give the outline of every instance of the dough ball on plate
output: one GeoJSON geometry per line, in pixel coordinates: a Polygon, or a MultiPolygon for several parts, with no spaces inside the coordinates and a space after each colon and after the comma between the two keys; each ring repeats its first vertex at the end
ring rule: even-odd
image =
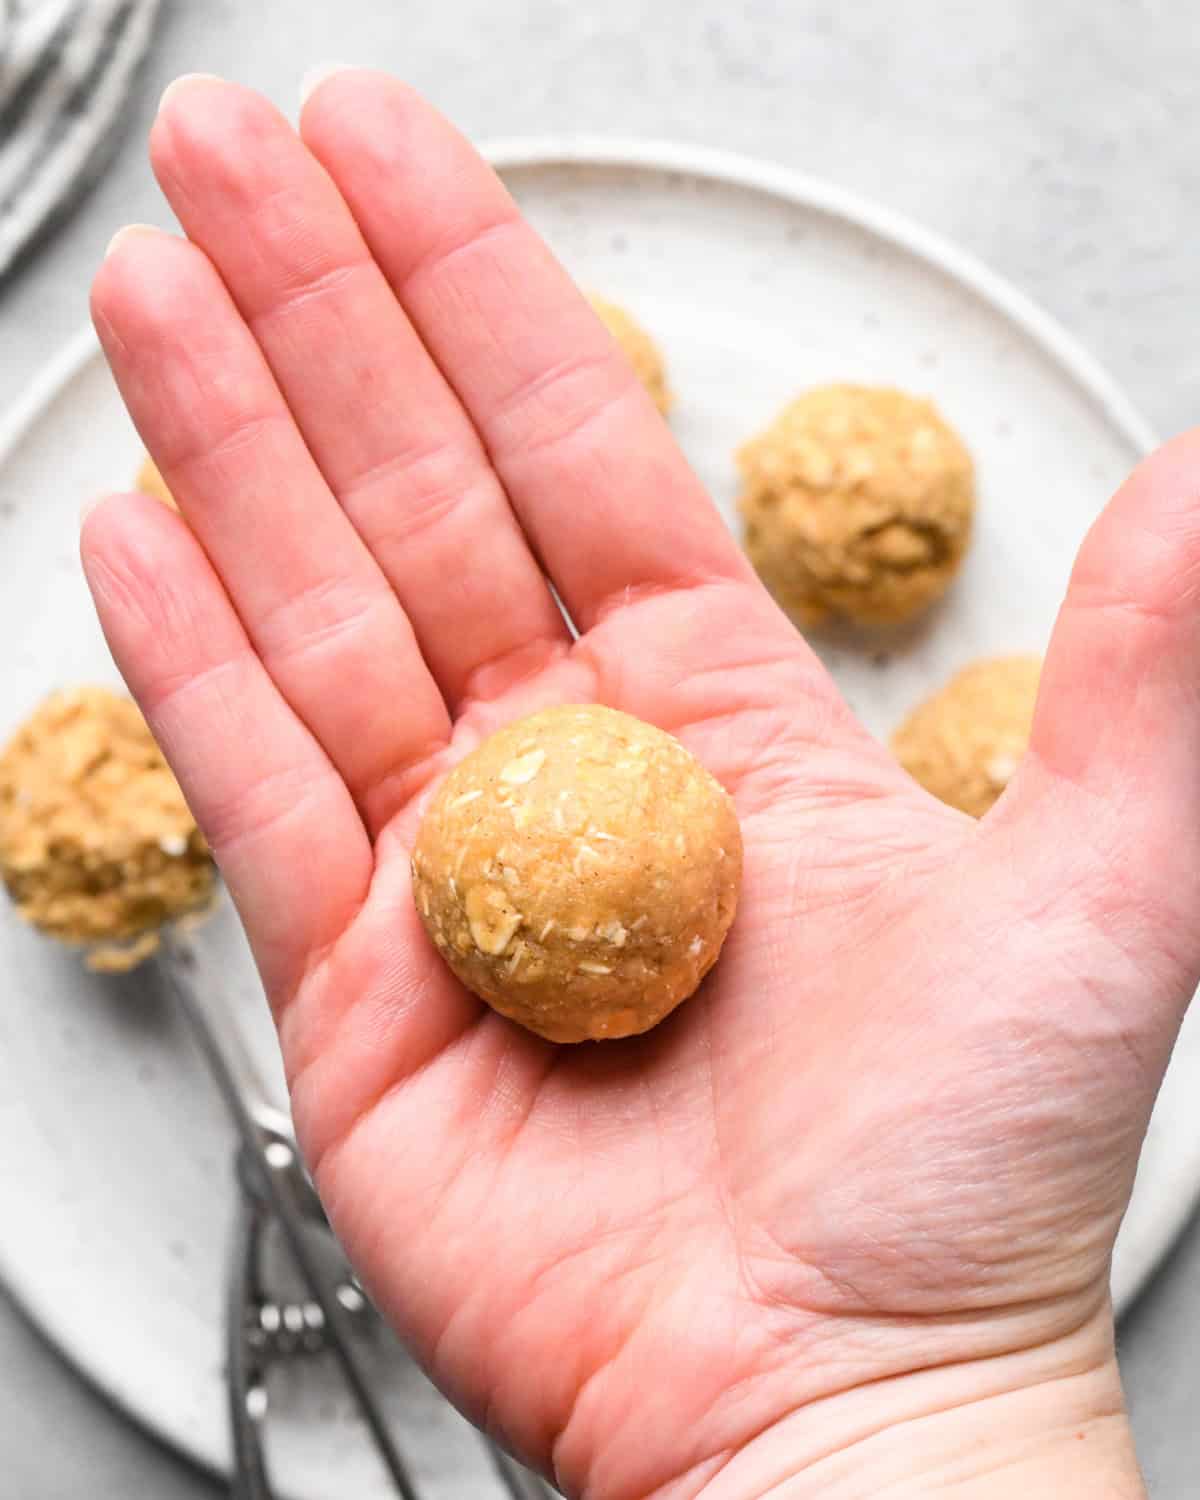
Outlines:
{"type": "Polygon", "coordinates": [[[937,798],[975,817],[982,817],[1000,796],[1014,773],[1029,742],[1042,659],[1029,654],[979,660],[958,673],[950,682],[911,713],[892,738],[892,749],[899,761],[913,777],[937,798]]]}
{"type": "Polygon", "coordinates": [[[970,454],[931,403],[892,389],[833,384],[806,392],[785,408],[767,430],[741,448],[737,456],[744,484],[739,502],[747,553],[769,590],[800,625],[815,625],[835,615],[866,624],[896,623],[916,615],[944,593],[959,566],[969,540],[974,506],[974,472],[970,454]]]}
{"type": "Polygon", "coordinates": [[[20,915],[48,935],[85,948],[90,968],[113,970],[127,969],[154,950],[162,923],[209,904],[214,894],[215,874],[211,858],[175,780],[133,701],[102,687],[80,687],[50,695],[16,733],[0,755],[0,873],[20,915]]]}
{"type": "Polygon", "coordinates": [[[493,734],[450,773],[426,810],[412,858],[414,899],[428,935],[459,979],[494,1008],[544,1037],[562,1042],[625,1036],[647,1030],[693,993],[717,957],[736,911],[742,866],[742,840],[732,801],[711,774],[672,736],[625,714],[595,705],[559,707],[535,714],[493,734]]]}
{"type": "Polygon", "coordinates": [[[667,382],[665,363],[661,352],[654,340],[626,309],[592,293],[588,299],[594,310],[604,323],[663,415],[668,413],[673,403],[673,397],[667,382]]]}
{"type": "Polygon", "coordinates": [[[179,509],[161,473],[151,458],[146,455],[138,471],[134,487],[138,491],[158,499],[172,509],[179,509]]]}

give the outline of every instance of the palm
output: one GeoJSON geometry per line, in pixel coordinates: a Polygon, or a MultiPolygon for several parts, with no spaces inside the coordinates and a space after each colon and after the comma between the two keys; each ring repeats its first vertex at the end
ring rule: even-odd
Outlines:
{"type": "Polygon", "coordinates": [[[572,1485],[638,1495],[685,1478],[834,1387],[1054,1335],[1097,1303],[1144,1122],[1198,954],[1187,930],[1197,877],[1176,834],[1180,817],[1200,822],[1190,771],[1196,731],[1168,718],[1187,666],[1165,649],[1182,597],[1172,566],[1120,578],[1122,501],[1096,534],[1051,656],[1033,755],[1004,806],[979,828],[924,798],[853,722],[811,654],[762,593],[598,325],[463,142],[397,85],[355,74],[325,85],[306,112],[304,137],[337,186],[262,100],[215,83],[188,84],[155,127],[155,167],[196,248],[155,235],[124,245],[97,278],[96,319],[127,400],[190,524],[145,501],[103,507],[88,523],[84,556],[109,641],[185,786],[239,905],[280,1024],[298,1130],[337,1228],[379,1300],[453,1395],[572,1485]],[[458,986],[423,937],[410,899],[407,855],[425,787],[495,725],[549,702],[593,700],[623,708],[676,732],[736,797],[747,852],[743,906],[721,962],[698,996],[649,1037],[597,1048],[555,1049],[495,1017],[458,986]],[[1165,782],[1187,792],[1132,802],[1130,768],[1151,734],[1165,782]],[[547,572],[584,633],[571,641],[544,580],[547,572]],[[1103,705],[1104,722],[1080,745],[1080,716],[1103,705]],[[356,125],[331,108],[343,89],[354,91],[356,125]]]}

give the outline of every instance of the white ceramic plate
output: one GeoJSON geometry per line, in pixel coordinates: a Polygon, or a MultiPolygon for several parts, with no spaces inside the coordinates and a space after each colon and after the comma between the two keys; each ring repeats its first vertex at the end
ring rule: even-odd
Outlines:
{"type": "MultiPolygon", "coordinates": [[[[513,144],[492,153],[524,207],[582,283],[630,305],[664,345],[678,399],[674,430],[732,522],[735,479],[729,454],[800,386],[841,377],[931,392],[976,454],[981,486],[980,528],[963,576],[944,606],[884,657],[844,641],[826,649],[830,666],[871,729],[884,735],[911,704],[975,654],[1044,646],[1078,541],[1107,496],[1153,439],[1100,370],[1050,320],[982,268],[928,235],[835,190],[773,169],[694,150],[586,142],[513,144]]],[[[214,1467],[226,1463],[227,1437],[221,1366],[221,1270],[230,1217],[229,1134],[220,1106],[178,1026],[145,976],[124,982],[82,975],[77,964],[0,911],[0,1175],[7,1197],[0,1223],[0,1272],[53,1339],[114,1399],[180,1448],[214,1467]]],[[[76,509],[91,493],[130,482],[139,447],[89,335],[55,364],[0,433],[0,733],[6,732],[51,685],[114,677],[76,561],[76,509]]],[[[1113,1274],[1118,1305],[1126,1305],[1183,1223],[1200,1182],[1200,1025],[1181,1044],[1156,1114],[1113,1274]]],[[[283,1485],[294,1496],[385,1494],[374,1460],[343,1406],[336,1381],[311,1365],[280,1388],[271,1432],[283,1485]]],[[[495,1493],[474,1437],[402,1360],[381,1349],[379,1363],[403,1441],[431,1497],[495,1493]]],[[[237,924],[227,909],[198,939],[205,970],[223,986],[264,1058],[274,1059],[254,976],[237,924]]]]}

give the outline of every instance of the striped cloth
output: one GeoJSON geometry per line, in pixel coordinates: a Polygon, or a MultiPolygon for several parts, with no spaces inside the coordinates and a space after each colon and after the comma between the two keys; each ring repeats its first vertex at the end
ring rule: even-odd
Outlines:
{"type": "Polygon", "coordinates": [[[103,168],[116,141],[116,129],[136,69],[148,44],[160,0],[0,0],[0,278],[43,228],[74,203],[103,168]]]}

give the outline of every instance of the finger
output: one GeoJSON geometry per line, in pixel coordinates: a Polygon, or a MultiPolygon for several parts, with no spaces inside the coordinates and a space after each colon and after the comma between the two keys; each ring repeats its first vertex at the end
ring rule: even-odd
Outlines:
{"type": "Polygon", "coordinates": [[[449,733],[449,717],[398,601],[324,483],[254,341],[209,262],[195,246],[148,229],[121,235],[95,278],[92,302],[98,331],[126,404],[186,519],[211,560],[260,658],[288,702],[325,748],[375,832],[406,797],[414,772],[449,733]]]}
{"type": "Polygon", "coordinates": [[[1195,922],[1200,894],[1200,601],[1200,431],[1172,441],[1134,473],[1094,525],[1079,554],[1045,662],[1030,751],[997,821],[1002,833],[1015,826],[1039,851],[1041,870],[1110,937],[1135,936],[1147,968],[1140,989],[1155,994],[1154,975],[1170,974],[1168,986],[1175,1009],[1200,976],[1200,940],[1195,922]]]}
{"type": "Polygon", "coordinates": [[[80,544],[85,571],[112,654],[177,777],[233,895],[273,1002],[283,1006],[309,958],[332,943],[365,898],[372,867],[372,851],[348,790],[317,743],[282,698],[257,657],[211,565],[185,523],[148,495],[109,496],[85,518],[80,544]]]}
{"type": "Polygon", "coordinates": [[[323,474],[390,581],[411,620],[426,660],[452,706],[478,686],[481,669],[533,648],[566,648],[568,632],[474,428],[407,319],[333,183],[273,105],[249,89],[198,77],[170,89],[150,139],[156,175],[189,237],[210,255],[260,346],[323,474]]]}
{"type": "Polygon", "coordinates": [[[570,278],[523,219],[497,177],[458,133],[412,91],[381,74],[355,70],[330,76],[308,99],[300,121],[303,138],[333,177],[407,313],[481,434],[526,533],[576,621],[585,629],[628,591],[662,590],[723,577],[749,577],[748,566],[636,377],[570,278]]]}

